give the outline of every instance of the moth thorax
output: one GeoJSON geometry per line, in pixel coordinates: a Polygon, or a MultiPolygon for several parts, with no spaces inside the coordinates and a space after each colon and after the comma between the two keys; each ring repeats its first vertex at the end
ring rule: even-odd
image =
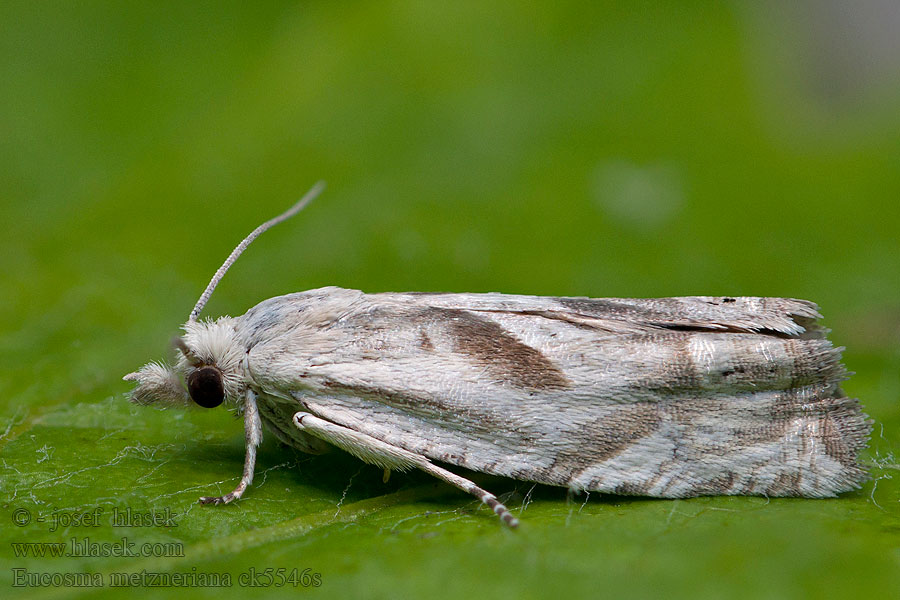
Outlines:
{"type": "Polygon", "coordinates": [[[190,397],[198,405],[205,408],[213,408],[219,405],[224,401],[225,395],[224,381],[222,372],[215,366],[205,365],[194,370],[187,376],[187,385],[190,397]]]}

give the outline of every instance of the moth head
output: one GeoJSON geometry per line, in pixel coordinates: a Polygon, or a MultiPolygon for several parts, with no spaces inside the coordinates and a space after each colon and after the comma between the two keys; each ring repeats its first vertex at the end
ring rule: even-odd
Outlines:
{"type": "Polygon", "coordinates": [[[174,366],[158,363],[149,363],[136,372],[125,375],[124,380],[136,381],[139,385],[132,391],[131,402],[144,405],[150,404],[162,407],[186,407],[194,404],[204,408],[214,408],[227,400],[230,405],[237,405],[246,387],[242,372],[241,361],[243,354],[230,317],[223,317],[215,321],[190,321],[184,325],[185,335],[173,341],[178,354],[174,366]]]}
{"type": "Polygon", "coordinates": [[[239,343],[231,317],[223,317],[216,320],[198,321],[198,317],[216,286],[230,267],[253,240],[268,229],[298,213],[322,191],[325,182],[318,182],[303,198],[282,214],[258,226],[236,247],[216,273],[196,303],[184,327],[185,335],[173,341],[180,354],[174,367],[161,363],[149,363],[136,372],[126,375],[123,379],[137,382],[138,386],[132,391],[131,400],[136,403],[186,407],[194,403],[202,407],[211,408],[228,401],[234,406],[240,406],[240,400],[246,388],[241,361],[246,353],[243,345],[239,343]]]}

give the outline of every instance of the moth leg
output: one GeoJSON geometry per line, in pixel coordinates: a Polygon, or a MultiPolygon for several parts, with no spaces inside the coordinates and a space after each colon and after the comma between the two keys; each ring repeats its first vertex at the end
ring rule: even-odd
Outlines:
{"type": "Polygon", "coordinates": [[[519,522],[499,500],[492,494],[481,488],[471,481],[429,462],[424,466],[419,467],[424,471],[431,474],[448,483],[460,489],[473,495],[489,506],[501,519],[505,523],[512,528],[518,527],[519,522]]]}
{"type": "Polygon", "coordinates": [[[330,422],[308,413],[299,412],[293,415],[293,423],[300,429],[346,451],[367,463],[386,469],[405,471],[413,467],[418,468],[458,488],[475,496],[490,507],[507,525],[514,528],[518,526],[518,521],[495,496],[468,480],[433,464],[426,458],[351,429],[330,422]]]}
{"type": "Polygon", "coordinates": [[[245,462],[241,480],[232,492],[218,497],[201,497],[198,501],[202,504],[226,504],[235,500],[239,499],[252,482],[254,474],[257,446],[261,443],[262,427],[254,393],[248,389],[245,399],[244,408],[244,417],[246,448],[245,462]]]}

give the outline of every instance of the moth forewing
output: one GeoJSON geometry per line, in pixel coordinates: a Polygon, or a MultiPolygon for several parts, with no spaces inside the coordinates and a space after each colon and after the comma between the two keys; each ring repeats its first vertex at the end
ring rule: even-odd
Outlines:
{"type": "Polygon", "coordinates": [[[358,291],[328,288],[267,300],[243,316],[238,330],[250,332],[247,366],[252,379],[262,390],[260,413],[275,412],[265,397],[291,395],[301,407],[319,418],[424,457],[488,473],[583,490],[668,497],[722,494],[829,496],[855,488],[867,476],[856,460],[871,427],[856,401],[845,397],[839,384],[847,376],[831,343],[808,333],[791,315],[808,320],[815,309],[810,303],[785,299],[740,298],[736,299],[682,298],[647,300],[597,300],[496,295],[364,294],[358,291]],[[289,320],[303,314],[276,336],[261,334],[260,322],[289,320]],[[629,305],[628,331],[622,331],[620,308],[629,305]],[[691,307],[666,317],[659,306],[691,307]],[[703,322],[695,314],[712,310],[716,313],[703,322]],[[318,306],[327,306],[328,319],[315,314],[318,306]],[[347,310],[334,312],[335,300],[343,301],[347,310]]]}
{"type": "Polygon", "coordinates": [[[837,349],[826,338],[815,303],[790,298],[698,297],[643,299],[562,298],[496,294],[366,293],[330,287],[265,300],[240,317],[198,321],[197,315],[226,270],[255,236],[299,210],[321,187],[317,187],[286,213],[260,226],[238,246],[207,287],[187,321],[174,368],[154,362],[125,377],[138,383],[131,400],[141,404],[214,406],[222,402],[243,413],[247,452],[242,476],[234,492],[200,501],[221,504],[239,498],[252,482],[256,451],[264,428],[299,450],[318,453],[335,446],[387,471],[418,468],[478,497],[512,527],[518,522],[495,496],[435,462],[515,479],[567,487],[572,490],[666,497],[714,494],[826,497],[857,488],[868,476],[858,460],[872,427],[856,399],[846,398],[839,384],[847,375],[837,349]]]}

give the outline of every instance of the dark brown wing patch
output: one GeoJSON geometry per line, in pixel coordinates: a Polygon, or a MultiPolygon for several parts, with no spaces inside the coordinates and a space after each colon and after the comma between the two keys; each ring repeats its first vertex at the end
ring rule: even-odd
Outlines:
{"type": "Polygon", "coordinates": [[[553,362],[536,349],[522,342],[496,322],[468,311],[458,309],[428,308],[420,316],[421,320],[445,327],[453,344],[453,351],[466,355],[479,365],[484,366],[495,379],[520,387],[542,391],[570,388],[571,383],[553,362]]]}

